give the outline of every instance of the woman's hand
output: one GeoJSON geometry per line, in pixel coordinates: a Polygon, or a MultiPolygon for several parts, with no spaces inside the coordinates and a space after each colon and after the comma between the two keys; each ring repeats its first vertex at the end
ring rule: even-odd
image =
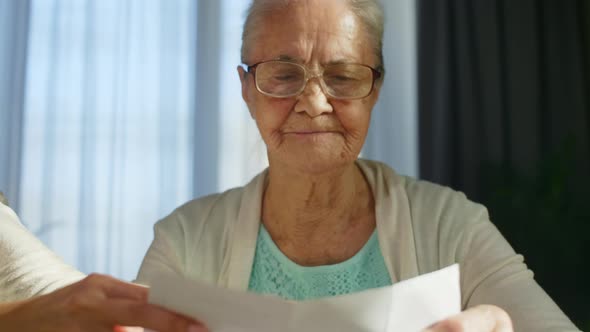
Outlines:
{"type": "Polygon", "coordinates": [[[425,332],[513,332],[512,322],[508,314],[499,307],[491,305],[480,305],[468,309],[456,315],[441,321],[429,327],[425,332]]]}
{"type": "Polygon", "coordinates": [[[160,332],[194,332],[207,331],[202,324],[194,320],[147,303],[148,288],[118,280],[109,276],[94,274],[74,284],[49,294],[27,300],[19,303],[5,305],[7,309],[0,314],[0,331],[18,331],[22,332],[35,331],[51,332],[56,331],[64,332],[75,331],[103,331],[108,332],[125,330],[117,326],[140,326],[160,332]]]}

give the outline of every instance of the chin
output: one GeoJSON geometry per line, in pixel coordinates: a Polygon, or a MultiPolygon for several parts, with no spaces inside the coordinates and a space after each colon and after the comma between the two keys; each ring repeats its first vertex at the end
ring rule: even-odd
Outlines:
{"type": "Polygon", "coordinates": [[[316,174],[320,174],[333,171],[339,168],[347,167],[355,162],[360,152],[356,153],[350,149],[344,140],[326,136],[323,140],[315,139],[310,140],[290,139],[281,142],[282,144],[276,145],[274,149],[270,149],[268,157],[271,164],[282,165],[300,173],[316,174]]]}
{"type": "Polygon", "coordinates": [[[356,158],[352,157],[344,157],[339,153],[333,153],[333,151],[326,153],[312,153],[315,151],[309,151],[302,154],[294,154],[284,159],[289,159],[288,164],[291,165],[300,172],[311,174],[320,174],[332,171],[338,168],[345,167],[355,162],[356,158]]]}

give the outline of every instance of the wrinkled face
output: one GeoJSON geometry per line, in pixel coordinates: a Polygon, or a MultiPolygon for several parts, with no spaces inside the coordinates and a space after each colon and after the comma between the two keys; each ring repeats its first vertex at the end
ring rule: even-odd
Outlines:
{"type": "MultiPolygon", "coordinates": [[[[354,162],[359,154],[366,138],[372,109],[378,98],[379,82],[366,98],[351,100],[339,100],[331,98],[324,93],[317,78],[312,78],[300,95],[288,98],[277,98],[266,96],[257,91],[253,75],[239,67],[243,96],[266,144],[271,167],[279,164],[307,172],[319,173],[354,162]]],[[[323,65],[342,62],[363,64],[376,68],[379,64],[367,34],[360,22],[342,0],[304,0],[298,1],[286,8],[276,10],[265,17],[253,35],[246,58],[248,65],[270,60],[282,59],[300,63],[316,74],[323,65]]]]}

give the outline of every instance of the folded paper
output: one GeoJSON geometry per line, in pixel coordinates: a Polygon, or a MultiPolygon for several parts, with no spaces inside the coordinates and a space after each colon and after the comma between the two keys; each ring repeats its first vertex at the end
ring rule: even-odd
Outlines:
{"type": "Polygon", "coordinates": [[[199,282],[184,279],[179,276],[164,273],[155,278],[150,286],[149,302],[194,318],[204,323],[213,332],[274,332],[278,331],[337,332],[360,332],[419,331],[440,320],[460,312],[461,308],[461,300],[459,278],[459,266],[455,264],[446,268],[397,283],[391,286],[373,289],[346,295],[297,302],[284,300],[274,296],[268,296],[222,288],[199,282]]]}

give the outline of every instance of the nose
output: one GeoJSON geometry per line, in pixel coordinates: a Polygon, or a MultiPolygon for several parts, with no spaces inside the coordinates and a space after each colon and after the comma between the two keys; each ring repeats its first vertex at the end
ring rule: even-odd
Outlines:
{"type": "Polygon", "coordinates": [[[316,77],[308,81],[302,93],[297,98],[297,102],[294,108],[295,112],[305,112],[312,118],[320,115],[324,113],[331,113],[333,110],[332,105],[330,104],[326,95],[322,89],[318,78],[316,77]]]}

